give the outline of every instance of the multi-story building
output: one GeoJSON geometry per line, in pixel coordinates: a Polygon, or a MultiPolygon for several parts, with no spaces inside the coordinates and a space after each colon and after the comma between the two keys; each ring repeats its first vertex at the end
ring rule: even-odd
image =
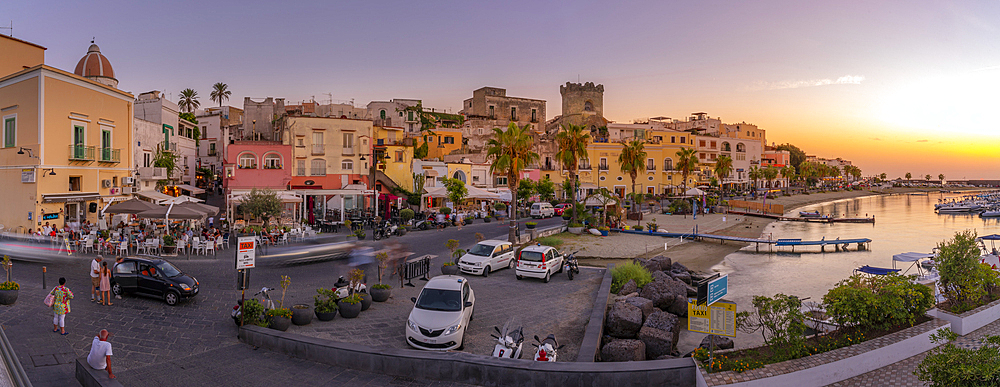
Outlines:
{"type": "Polygon", "coordinates": [[[156,182],[162,180],[171,180],[170,186],[175,186],[189,194],[202,193],[201,189],[195,189],[197,162],[197,146],[194,132],[195,124],[180,118],[177,104],[165,99],[160,91],[150,91],[139,95],[134,102],[134,144],[132,148],[140,191],[147,191],[156,187],[156,182]],[[150,168],[158,152],[170,153],[176,156],[177,169],[173,171],[162,171],[150,168]]]}
{"type": "Polygon", "coordinates": [[[347,118],[356,119],[369,119],[370,117],[367,109],[353,106],[353,104],[320,104],[314,101],[302,102],[296,105],[285,105],[285,113],[289,115],[317,117],[347,118]]]}
{"type": "Polygon", "coordinates": [[[198,146],[198,168],[208,168],[215,174],[222,175],[226,147],[233,140],[232,135],[233,131],[238,131],[243,121],[243,110],[229,106],[205,108],[196,115],[200,129],[201,136],[198,146]]]}
{"type": "Polygon", "coordinates": [[[752,183],[749,177],[749,172],[752,167],[760,167],[763,151],[761,142],[751,139],[740,138],[723,136],[718,139],[721,143],[720,155],[725,155],[731,157],[732,161],[732,172],[726,177],[722,179],[721,183],[726,186],[744,189],[749,189],[752,183]]]}
{"type": "Polygon", "coordinates": [[[15,38],[0,35],[0,80],[0,120],[3,124],[2,143],[0,149],[0,179],[5,185],[5,204],[0,207],[0,222],[6,230],[25,232],[39,227],[47,222],[59,226],[76,224],[85,220],[99,224],[103,209],[115,201],[127,199],[131,190],[133,95],[117,89],[118,82],[111,64],[96,45],[92,44],[72,74],[44,64],[44,47],[15,38]]]}
{"type": "Polygon", "coordinates": [[[367,106],[367,112],[368,116],[377,126],[390,127],[400,127],[404,128],[406,136],[417,136],[423,128],[418,114],[415,110],[416,107],[421,106],[421,100],[411,99],[392,99],[388,101],[371,101],[367,106]]]}
{"type": "Polygon", "coordinates": [[[383,173],[398,186],[402,187],[409,191],[413,192],[413,172],[411,168],[414,147],[406,145],[404,134],[405,129],[401,127],[374,126],[375,147],[376,153],[381,155],[377,168],[379,172],[383,173]]]}
{"type": "Polygon", "coordinates": [[[271,223],[279,223],[289,225],[301,219],[301,195],[288,189],[291,178],[292,147],[279,141],[266,141],[236,140],[227,147],[227,157],[224,164],[226,174],[223,181],[226,189],[229,212],[237,219],[242,215],[238,208],[241,199],[254,188],[274,190],[284,206],[280,219],[276,219],[271,223]]]}
{"type": "Polygon", "coordinates": [[[260,102],[253,101],[250,97],[245,97],[244,102],[242,127],[237,132],[233,134],[234,139],[241,140],[254,140],[281,141],[284,136],[282,132],[285,114],[284,98],[276,98],[268,97],[260,102]]]}
{"type": "Polygon", "coordinates": [[[445,155],[449,155],[463,147],[463,133],[461,129],[453,128],[438,128],[427,131],[417,138],[417,146],[421,146],[426,142],[428,151],[426,158],[432,160],[443,160],[445,155]]]}
{"type": "Polygon", "coordinates": [[[461,129],[463,136],[467,139],[470,152],[478,152],[482,150],[488,140],[493,137],[493,128],[506,129],[511,122],[521,127],[528,125],[533,132],[541,132],[545,131],[546,109],[546,100],[506,96],[506,89],[491,87],[483,87],[473,91],[473,97],[463,101],[463,109],[458,113],[465,116],[466,120],[461,129]]]}
{"type": "Polygon", "coordinates": [[[727,137],[732,137],[741,139],[758,141],[762,149],[766,143],[766,133],[764,129],[759,129],[756,125],[743,122],[735,124],[724,124],[722,133],[720,135],[727,137]]]}

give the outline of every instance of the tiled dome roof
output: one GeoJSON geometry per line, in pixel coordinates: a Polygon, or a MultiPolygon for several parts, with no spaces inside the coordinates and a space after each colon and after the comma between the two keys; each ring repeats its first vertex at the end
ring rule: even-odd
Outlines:
{"type": "Polygon", "coordinates": [[[93,43],[89,48],[87,53],[78,63],[75,69],[74,73],[84,77],[104,77],[114,79],[114,71],[110,62],[105,56],[101,54],[99,47],[93,43]]]}

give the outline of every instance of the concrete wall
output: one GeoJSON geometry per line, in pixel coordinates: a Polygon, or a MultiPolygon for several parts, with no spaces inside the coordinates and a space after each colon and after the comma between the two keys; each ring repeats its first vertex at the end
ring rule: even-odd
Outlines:
{"type": "Polygon", "coordinates": [[[44,56],[45,48],[16,38],[0,34],[0,52],[4,53],[0,58],[0,77],[15,73],[44,63],[44,56]]]}
{"type": "Polygon", "coordinates": [[[1000,319],[1000,300],[999,300],[980,308],[960,315],[956,315],[949,312],[938,309],[934,309],[928,312],[928,314],[943,320],[949,321],[954,332],[960,335],[966,335],[988,324],[1000,319]]]}
{"type": "Polygon", "coordinates": [[[607,305],[613,280],[611,273],[611,269],[615,266],[609,263],[604,272],[602,283],[596,295],[589,321],[584,334],[584,338],[577,358],[577,362],[595,362],[600,352],[604,325],[607,309],[607,305]]]}
{"type": "Polygon", "coordinates": [[[364,371],[404,377],[429,379],[489,386],[649,386],[694,386],[696,382],[696,369],[691,358],[623,363],[539,362],[496,358],[460,352],[435,352],[406,349],[375,348],[349,343],[343,343],[303,336],[254,326],[240,328],[239,338],[244,343],[303,359],[364,371]]]}

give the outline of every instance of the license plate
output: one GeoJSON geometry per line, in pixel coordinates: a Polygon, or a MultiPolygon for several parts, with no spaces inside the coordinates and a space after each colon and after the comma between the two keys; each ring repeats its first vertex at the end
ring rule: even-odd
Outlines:
{"type": "Polygon", "coordinates": [[[430,344],[436,344],[437,340],[435,339],[426,339],[426,342],[430,344]]]}

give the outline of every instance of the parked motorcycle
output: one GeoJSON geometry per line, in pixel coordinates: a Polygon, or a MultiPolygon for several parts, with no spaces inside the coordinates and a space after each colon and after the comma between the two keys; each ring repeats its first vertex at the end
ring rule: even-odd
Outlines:
{"type": "Polygon", "coordinates": [[[492,355],[494,357],[520,359],[521,355],[522,347],[524,339],[523,331],[523,327],[514,328],[513,318],[504,325],[502,330],[496,326],[494,327],[498,335],[490,335],[499,342],[495,345],[492,355]]]}
{"type": "Polygon", "coordinates": [[[532,345],[536,347],[536,352],[534,356],[534,361],[542,361],[555,362],[556,360],[558,350],[564,348],[558,344],[554,335],[555,334],[549,334],[544,340],[540,340],[536,334],[534,337],[535,341],[539,344],[532,343],[532,345]]]}
{"type": "Polygon", "coordinates": [[[391,232],[389,232],[388,226],[385,222],[381,222],[374,226],[373,231],[373,239],[377,241],[378,240],[391,236],[391,232]]]}
{"type": "Polygon", "coordinates": [[[574,275],[580,273],[578,261],[576,255],[579,251],[579,250],[572,253],[566,257],[563,270],[566,272],[569,280],[574,280],[574,275]]]}
{"type": "MultiPolygon", "coordinates": [[[[335,292],[337,299],[346,298],[352,294],[350,284],[343,276],[340,276],[337,281],[334,285],[335,292]]],[[[354,286],[354,293],[367,292],[366,284],[361,283],[354,286]]]]}
{"type": "MultiPolygon", "coordinates": [[[[263,287],[261,290],[253,295],[252,298],[256,298],[257,296],[261,296],[260,303],[265,306],[265,310],[272,309],[275,307],[273,302],[270,298],[268,292],[274,290],[274,288],[263,287]]],[[[241,322],[242,308],[243,300],[239,300],[231,313],[231,317],[232,317],[237,326],[239,326],[241,322]]]]}

